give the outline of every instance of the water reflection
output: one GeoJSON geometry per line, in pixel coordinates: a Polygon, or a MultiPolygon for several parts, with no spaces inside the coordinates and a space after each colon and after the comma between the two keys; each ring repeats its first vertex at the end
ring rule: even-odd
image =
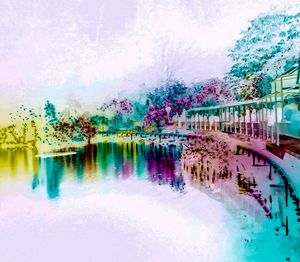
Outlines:
{"type": "Polygon", "coordinates": [[[241,152],[238,154],[231,154],[231,160],[228,165],[219,170],[217,165],[211,165],[212,159],[206,161],[202,159],[197,163],[183,160],[182,165],[186,177],[201,190],[209,194],[213,197],[224,202],[229,200],[230,206],[236,205],[253,218],[253,222],[260,222],[264,221],[268,218],[277,235],[287,235],[291,234],[299,236],[300,232],[300,213],[296,213],[299,209],[298,198],[292,194],[292,190],[285,181],[277,168],[268,163],[258,155],[251,154],[248,152],[241,152]]]}
{"type": "Polygon", "coordinates": [[[63,178],[63,174],[65,167],[66,166],[62,163],[65,162],[61,159],[56,160],[55,158],[47,158],[42,161],[45,161],[46,171],[47,191],[49,198],[55,198],[59,196],[59,192],[60,192],[59,188],[63,178]]]}
{"type": "Polygon", "coordinates": [[[0,148],[0,180],[6,179],[8,177],[12,180],[14,180],[19,177],[23,176],[27,176],[36,172],[37,172],[38,168],[38,159],[34,156],[38,153],[34,150],[21,149],[17,150],[1,150],[0,148]]]}
{"type": "Polygon", "coordinates": [[[35,158],[36,152],[28,150],[0,151],[0,156],[1,162],[0,171],[2,179],[11,180],[17,176],[22,175],[26,177],[33,191],[45,185],[47,196],[51,199],[59,197],[62,183],[91,183],[98,180],[110,178],[119,179],[127,179],[131,177],[135,177],[141,180],[148,180],[159,185],[168,184],[174,189],[182,192],[184,187],[184,182],[182,177],[178,179],[176,173],[180,174],[179,160],[180,152],[175,147],[167,148],[161,147],[142,145],[132,142],[133,143],[102,143],[90,145],[83,148],[77,149],[76,154],[57,157],[42,158],[35,158]]]}
{"type": "MultiPolygon", "coordinates": [[[[259,159],[255,162],[250,155],[244,154],[233,156],[230,165],[218,169],[218,166],[213,164],[213,159],[201,159],[199,163],[179,162],[181,154],[177,148],[173,147],[152,146],[142,145],[133,142],[131,143],[100,143],[77,149],[76,154],[57,157],[51,157],[43,159],[34,157],[38,153],[32,150],[0,150],[0,182],[9,182],[10,187],[14,182],[26,186],[28,190],[36,192],[38,190],[51,199],[55,199],[61,196],[62,185],[75,184],[87,184],[106,179],[126,180],[133,177],[139,180],[145,180],[157,185],[165,185],[178,192],[184,192],[186,184],[184,178],[191,179],[192,184],[198,184],[200,188],[210,190],[216,199],[228,198],[229,202],[233,200],[254,216],[256,221],[266,216],[277,221],[280,220],[280,229],[287,232],[293,227],[300,217],[295,213],[293,202],[286,191],[282,179],[265,162],[259,159]],[[181,165],[184,171],[184,175],[181,174],[181,165]]],[[[11,189],[4,183],[0,183],[0,191],[18,192],[11,189]]]]}
{"type": "MultiPolygon", "coordinates": [[[[38,152],[28,150],[0,151],[0,195],[9,191],[14,193],[21,188],[8,188],[13,184],[21,184],[27,188],[31,195],[36,195],[40,193],[51,199],[57,199],[65,193],[66,185],[75,184],[77,189],[71,193],[74,194],[85,183],[89,188],[89,184],[108,179],[125,180],[133,178],[140,180],[167,187],[177,192],[185,193],[186,181],[190,180],[191,184],[198,187],[206,193],[213,195],[220,195],[228,200],[229,204],[238,203],[245,211],[254,215],[246,219],[243,212],[239,211],[231,214],[240,218],[242,225],[250,232],[246,240],[250,240],[256,225],[251,219],[261,218],[269,222],[265,229],[260,230],[252,239],[257,238],[263,247],[265,240],[270,237],[270,231],[278,238],[284,235],[295,237],[299,232],[299,213],[295,213],[295,199],[288,196],[285,184],[275,170],[259,158],[254,161],[250,155],[244,154],[232,156],[231,161],[228,166],[218,166],[214,164],[212,159],[202,159],[196,163],[186,162],[180,163],[180,151],[173,147],[165,147],[140,145],[135,143],[101,143],[78,149],[77,154],[43,159],[34,157],[38,152]],[[269,215],[267,220],[264,215],[269,215]]],[[[189,183],[189,193],[183,197],[189,200],[184,205],[190,206],[202,198],[197,196],[191,200],[191,187],[189,183]]],[[[201,212],[209,211],[212,207],[204,204],[201,212]]],[[[183,202],[178,201],[179,205],[183,208],[183,202]]]]}

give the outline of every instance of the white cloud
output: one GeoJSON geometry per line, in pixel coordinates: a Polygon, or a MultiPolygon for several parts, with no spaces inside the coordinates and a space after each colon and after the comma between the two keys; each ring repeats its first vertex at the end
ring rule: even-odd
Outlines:
{"type": "Polygon", "coordinates": [[[232,0],[167,0],[163,1],[149,0],[138,1],[132,0],[127,1],[127,5],[112,5],[116,2],[103,1],[100,5],[97,0],[85,0],[74,2],[63,0],[58,2],[48,1],[30,1],[2,0],[0,4],[0,36],[2,40],[0,46],[0,89],[9,94],[8,89],[15,91],[15,101],[26,100],[32,91],[47,94],[61,90],[70,90],[69,79],[77,78],[80,83],[73,91],[83,95],[82,87],[95,88],[104,95],[116,93],[120,90],[139,87],[142,82],[152,82],[168,73],[188,81],[224,74],[231,62],[226,57],[226,51],[239,36],[239,32],[247,26],[248,19],[269,8],[271,4],[284,2],[273,0],[268,1],[232,0]],[[121,21],[114,21],[118,16],[121,21]]]}

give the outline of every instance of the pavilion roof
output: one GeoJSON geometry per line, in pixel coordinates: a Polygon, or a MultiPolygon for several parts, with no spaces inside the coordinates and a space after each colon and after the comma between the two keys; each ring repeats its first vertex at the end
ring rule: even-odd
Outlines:
{"type": "Polygon", "coordinates": [[[283,78],[295,77],[296,79],[296,84],[300,84],[300,63],[298,60],[298,62],[294,64],[291,68],[276,78],[275,81],[280,79],[283,78]]]}
{"type": "Polygon", "coordinates": [[[232,107],[244,105],[249,105],[258,103],[263,101],[260,99],[251,99],[253,100],[238,101],[234,101],[224,104],[215,106],[207,107],[196,107],[189,110],[188,110],[189,112],[198,111],[204,111],[217,109],[222,108],[228,107],[232,107]]]}

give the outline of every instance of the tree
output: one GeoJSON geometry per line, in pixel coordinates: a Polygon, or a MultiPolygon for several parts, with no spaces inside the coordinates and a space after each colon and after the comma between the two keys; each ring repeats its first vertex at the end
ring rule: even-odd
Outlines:
{"type": "Polygon", "coordinates": [[[88,112],[80,116],[68,116],[67,118],[63,117],[61,113],[56,111],[55,105],[47,101],[44,108],[45,112],[46,121],[45,133],[48,138],[46,140],[51,144],[48,139],[49,138],[49,134],[59,142],[78,141],[82,141],[87,140],[88,144],[90,144],[92,138],[96,136],[97,132],[95,117],[93,122],[88,112]],[[49,128],[52,127],[52,130],[49,128]]]}
{"type": "Polygon", "coordinates": [[[84,138],[87,139],[89,146],[92,138],[96,136],[97,132],[97,130],[95,126],[94,126],[90,120],[82,116],[80,117],[78,117],[77,122],[75,126],[76,129],[80,129],[79,130],[78,134],[84,138]]]}
{"type": "Polygon", "coordinates": [[[296,61],[299,55],[300,35],[300,15],[299,6],[293,9],[292,8],[283,11],[273,10],[267,13],[262,14],[251,20],[248,29],[241,32],[241,38],[236,42],[234,47],[229,52],[229,57],[231,57],[234,63],[226,77],[231,86],[236,87],[242,90],[249,89],[257,89],[257,92],[249,91],[253,96],[257,97],[265,95],[270,91],[270,87],[269,83],[275,78],[291,67],[296,61]]]}
{"type": "Polygon", "coordinates": [[[137,101],[136,100],[133,104],[133,112],[132,116],[135,120],[139,122],[139,121],[143,121],[144,118],[148,111],[148,106],[141,103],[137,101]]]}
{"type": "Polygon", "coordinates": [[[114,132],[122,129],[123,119],[122,115],[118,114],[117,114],[112,117],[113,118],[109,121],[108,130],[110,132],[114,132]]]}
{"type": "Polygon", "coordinates": [[[53,104],[49,102],[51,101],[47,100],[45,105],[44,108],[45,115],[46,121],[49,123],[47,124],[53,125],[58,124],[59,121],[57,117],[56,109],[54,105],[55,104],[53,104]]]}
{"type": "Polygon", "coordinates": [[[98,128],[100,128],[101,131],[104,131],[105,126],[108,126],[109,122],[109,119],[107,117],[99,115],[93,115],[90,119],[92,125],[98,128]]]}
{"type": "Polygon", "coordinates": [[[144,119],[144,122],[146,126],[152,125],[153,126],[158,130],[159,130],[164,126],[167,121],[167,113],[165,109],[155,105],[149,107],[149,110],[144,119]]]}
{"type": "Polygon", "coordinates": [[[226,102],[234,99],[231,93],[227,84],[223,81],[217,78],[213,78],[207,80],[203,82],[199,92],[194,95],[194,100],[196,105],[203,106],[207,106],[216,105],[222,102],[226,102]]]}
{"type": "Polygon", "coordinates": [[[169,116],[172,117],[177,114],[181,116],[183,109],[189,109],[192,105],[191,101],[193,96],[193,90],[186,85],[183,81],[173,80],[168,80],[170,81],[161,82],[159,87],[155,88],[153,91],[148,93],[147,97],[149,100],[150,105],[154,106],[152,110],[155,108],[159,110],[165,109],[166,107],[170,107],[171,109],[169,116]]]}

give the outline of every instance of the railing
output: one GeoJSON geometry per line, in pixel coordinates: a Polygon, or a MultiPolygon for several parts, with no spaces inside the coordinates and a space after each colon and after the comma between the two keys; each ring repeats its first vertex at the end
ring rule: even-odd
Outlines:
{"type": "Polygon", "coordinates": [[[136,132],[134,131],[130,132],[123,130],[125,131],[115,131],[101,132],[98,134],[103,136],[114,135],[118,135],[127,137],[131,137],[131,139],[132,139],[137,136],[141,137],[142,138],[153,137],[161,139],[166,139],[171,138],[176,139],[174,138],[182,139],[184,139],[183,138],[188,140],[190,139],[194,139],[201,136],[201,134],[190,133],[186,134],[176,133],[154,132],[136,132]]]}

